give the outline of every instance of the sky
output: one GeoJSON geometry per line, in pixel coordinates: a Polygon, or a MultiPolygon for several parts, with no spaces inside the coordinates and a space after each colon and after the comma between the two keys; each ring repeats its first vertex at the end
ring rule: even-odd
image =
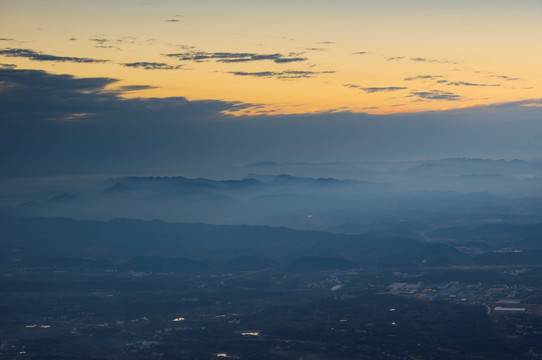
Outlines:
{"type": "Polygon", "coordinates": [[[0,141],[0,160],[9,165],[0,171],[0,176],[25,176],[55,173],[135,171],[141,168],[180,171],[186,164],[238,163],[263,160],[342,161],[436,158],[450,156],[501,158],[538,158],[542,148],[541,105],[542,91],[541,0],[504,1],[370,0],[213,1],[45,0],[1,0],[0,5],[0,141]]]}

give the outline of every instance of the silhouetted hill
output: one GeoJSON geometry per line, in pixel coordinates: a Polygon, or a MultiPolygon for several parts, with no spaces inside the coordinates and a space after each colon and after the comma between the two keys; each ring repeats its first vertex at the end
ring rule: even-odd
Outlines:
{"type": "Polygon", "coordinates": [[[116,265],[105,259],[96,259],[64,257],[38,257],[37,253],[35,257],[25,257],[20,260],[19,265],[24,267],[35,268],[39,267],[42,268],[47,268],[55,270],[91,269],[113,268],[116,265]]]}
{"type": "Polygon", "coordinates": [[[205,261],[220,262],[234,270],[257,270],[273,265],[274,260],[284,264],[290,262],[301,269],[338,267],[343,268],[356,264],[363,266],[382,266],[389,267],[412,266],[416,267],[491,263],[524,264],[541,262],[534,252],[513,253],[489,253],[483,256],[467,255],[458,251],[452,245],[428,243],[403,237],[374,237],[359,235],[351,235],[260,226],[234,226],[176,223],[120,219],[105,222],[93,221],[79,221],[63,218],[22,218],[0,217],[0,252],[3,265],[12,262],[15,256],[21,259],[34,258],[80,258],[107,259],[116,263],[125,262],[125,268],[142,271],[195,271],[205,269],[205,261]],[[336,262],[328,258],[342,259],[336,262]]]}
{"type": "Polygon", "coordinates": [[[198,272],[206,270],[210,268],[210,265],[204,262],[187,258],[173,258],[162,256],[138,256],[123,263],[121,267],[132,271],[153,272],[198,272]]]}
{"type": "Polygon", "coordinates": [[[485,224],[477,226],[465,227],[454,227],[438,229],[427,234],[431,237],[440,238],[456,241],[476,241],[483,242],[493,247],[508,246],[516,246],[522,249],[533,248],[542,248],[542,223],[528,225],[502,224],[485,224]]]}
{"type": "Polygon", "coordinates": [[[51,197],[48,201],[49,202],[62,202],[66,201],[75,200],[76,198],[76,196],[75,195],[65,194],[62,194],[51,197]]]}
{"type": "Polygon", "coordinates": [[[428,266],[440,266],[454,264],[463,264],[469,261],[468,257],[454,248],[446,244],[430,243],[424,243],[424,244],[408,249],[401,254],[393,255],[383,255],[379,262],[381,266],[411,267],[428,266]]]}
{"type": "Polygon", "coordinates": [[[128,186],[119,182],[118,182],[113,185],[105,189],[104,192],[105,193],[113,194],[124,193],[132,189],[128,186]]]}
{"type": "Polygon", "coordinates": [[[256,271],[265,269],[277,266],[278,262],[265,257],[257,256],[238,256],[221,265],[220,269],[224,271],[256,271]]]}
{"type": "Polygon", "coordinates": [[[55,219],[41,218],[11,218],[1,217],[0,222],[0,235],[4,240],[0,246],[3,254],[11,254],[15,248],[20,256],[43,256],[108,258],[118,261],[140,256],[187,257],[193,259],[230,259],[241,255],[259,256],[282,261],[288,261],[301,256],[322,256],[344,258],[355,262],[372,261],[383,255],[398,254],[424,244],[420,241],[404,238],[374,238],[358,235],[349,235],[259,226],[237,226],[173,223],[120,219],[105,222],[93,221],[79,221],[62,218],[55,219]]]}
{"type": "Polygon", "coordinates": [[[330,270],[345,270],[360,267],[356,263],[342,258],[310,256],[303,256],[305,257],[300,257],[285,265],[284,268],[286,271],[293,272],[312,272],[330,270]]]}

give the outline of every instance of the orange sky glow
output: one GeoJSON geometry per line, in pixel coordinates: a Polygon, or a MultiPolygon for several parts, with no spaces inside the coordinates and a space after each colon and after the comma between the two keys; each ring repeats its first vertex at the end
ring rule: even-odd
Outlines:
{"type": "Polygon", "coordinates": [[[423,0],[347,1],[201,1],[120,1],[4,0],[0,6],[0,66],[42,70],[56,74],[68,74],[78,77],[105,77],[117,79],[109,89],[138,85],[145,87],[122,89],[124,97],[185,97],[191,100],[210,99],[244,103],[233,115],[288,114],[347,111],[378,114],[445,110],[538,98],[542,92],[542,49],[537,43],[542,30],[542,2],[532,0],[510,1],[460,1],[452,2],[423,0]]]}

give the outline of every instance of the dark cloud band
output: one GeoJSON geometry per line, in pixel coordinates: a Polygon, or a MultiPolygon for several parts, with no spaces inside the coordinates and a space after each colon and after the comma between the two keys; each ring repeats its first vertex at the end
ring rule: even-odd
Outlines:
{"type": "Polygon", "coordinates": [[[77,57],[68,57],[52,55],[40,53],[33,50],[28,49],[12,48],[0,50],[0,55],[11,57],[21,57],[36,61],[44,61],[63,62],[86,63],[104,63],[109,61],[107,60],[97,59],[77,57]]]}
{"type": "MultiPolygon", "coordinates": [[[[540,143],[534,136],[542,132],[540,99],[484,107],[390,115],[373,115],[343,111],[315,114],[246,116],[233,119],[229,114],[241,109],[258,107],[252,104],[209,100],[191,101],[181,97],[155,98],[129,98],[121,96],[122,92],[148,88],[144,85],[110,90],[117,80],[109,78],[76,78],[72,76],[51,74],[43,71],[0,68],[1,91],[0,100],[0,176],[30,176],[72,174],[106,174],[153,170],[177,172],[185,166],[210,166],[214,164],[254,162],[271,158],[287,161],[301,158],[307,161],[335,160],[358,161],[361,155],[371,160],[421,158],[430,154],[436,157],[488,155],[533,154],[539,153],[540,143]]],[[[409,96],[425,102],[436,99],[457,100],[459,95],[442,91],[413,91],[409,96]]]]}

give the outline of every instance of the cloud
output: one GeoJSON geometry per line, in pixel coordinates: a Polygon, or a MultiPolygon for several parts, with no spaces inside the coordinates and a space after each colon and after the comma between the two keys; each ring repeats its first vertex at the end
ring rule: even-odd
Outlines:
{"type": "Polygon", "coordinates": [[[542,99],[532,99],[534,100],[529,100],[522,103],[521,106],[532,107],[542,107],[542,99]]]}
{"type": "Polygon", "coordinates": [[[411,58],[408,60],[415,62],[420,62],[439,63],[454,64],[458,64],[457,62],[446,59],[433,59],[418,57],[413,57],[415,58],[411,58]]]}
{"type": "Polygon", "coordinates": [[[136,68],[148,70],[176,70],[182,68],[182,65],[173,66],[165,63],[153,62],[134,62],[130,63],[123,63],[122,65],[126,67],[136,68]]]}
{"type": "Polygon", "coordinates": [[[328,45],[335,44],[335,42],[331,41],[322,41],[324,42],[320,42],[317,44],[321,44],[328,45]]]}
{"type": "Polygon", "coordinates": [[[408,88],[406,87],[397,87],[392,86],[388,87],[365,87],[359,88],[368,93],[385,92],[403,90],[408,88]]]}
{"type": "Polygon", "coordinates": [[[36,61],[44,61],[63,62],[86,63],[103,63],[108,62],[108,60],[94,59],[90,58],[72,57],[67,57],[44,54],[28,49],[9,48],[9,49],[0,50],[0,55],[11,57],[21,57],[36,61]]]}
{"type": "Polygon", "coordinates": [[[205,132],[188,130],[209,120],[220,121],[224,119],[223,111],[233,112],[250,104],[212,100],[190,101],[181,97],[157,98],[122,98],[124,92],[150,88],[144,85],[130,86],[109,90],[118,80],[110,78],[78,78],[68,75],[56,75],[41,71],[4,69],[0,68],[0,79],[2,83],[0,94],[0,161],[4,165],[0,171],[0,176],[35,173],[62,173],[71,168],[76,172],[102,168],[99,158],[105,159],[103,169],[107,168],[111,170],[122,165],[123,160],[144,161],[145,151],[158,155],[153,149],[163,147],[163,140],[171,145],[178,141],[187,143],[182,149],[187,154],[205,136],[205,132]]]}
{"type": "Polygon", "coordinates": [[[115,41],[109,39],[103,38],[90,38],[89,41],[96,43],[95,47],[98,48],[106,48],[111,49],[122,50],[118,47],[113,45],[109,45],[112,43],[116,43],[119,44],[123,42],[123,40],[119,39],[115,41]]]}
{"type": "Polygon", "coordinates": [[[452,93],[439,90],[432,90],[428,91],[415,91],[411,92],[411,94],[418,97],[423,99],[438,100],[446,100],[451,101],[460,100],[461,96],[457,94],[452,93]]]}
{"type": "Polygon", "coordinates": [[[0,41],[12,41],[15,39],[11,38],[0,38],[0,41]]]}
{"type": "Polygon", "coordinates": [[[14,69],[18,66],[17,65],[13,64],[10,64],[0,63],[0,69],[14,69]]]}
{"type": "Polygon", "coordinates": [[[275,72],[271,71],[255,72],[228,72],[231,74],[238,76],[249,76],[267,78],[289,79],[310,78],[320,74],[331,74],[336,72],[334,71],[323,71],[319,72],[309,71],[301,71],[287,70],[289,71],[275,72]]]}
{"type": "Polygon", "coordinates": [[[178,97],[162,99],[125,99],[120,96],[125,91],[131,91],[149,89],[154,87],[147,85],[130,85],[120,87],[114,90],[109,89],[119,80],[105,77],[91,78],[77,78],[70,75],[56,75],[36,70],[24,70],[0,69],[0,77],[4,85],[0,98],[1,114],[4,118],[7,114],[16,115],[19,111],[26,112],[35,110],[39,113],[48,114],[43,118],[47,118],[52,114],[60,112],[94,113],[98,114],[107,112],[113,109],[124,109],[128,111],[126,115],[136,109],[142,104],[151,107],[155,106],[170,109],[199,106],[214,114],[218,111],[235,109],[238,105],[230,102],[212,101],[189,101],[184,98],[178,97]],[[24,105],[29,101],[28,106],[24,105]]]}
{"type": "MultiPolygon", "coordinates": [[[[195,51],[196,47],[191,45],[181,44],[182,45],[177,45],[178,48],[182,50],[193,51],[195,51]]],[[[166,55],[164,56],[169,56],[167,55],[166,55]]]]}
{"type": "Polygon", "coordinates": [[[411,61],[418,62],[435,62],[430,60],[429,60],[425,58],[418,57],[416,58],[410,58],[411,61]]]}
{"type": "Polygon", "coordinates": [[[268,60],[278,63],[285,63],[305,61],[308,58],[296,56],[299,54],[290,54],[286,55],[278,53],[270,54],[243,53],[223,52],[216,52],[212,53],[200,51],[188,51],[190,52],[166,54],[163,56],[174,57],[181,61],[192,61],[196,62],[209,61],[213,61],[225,63],[229,63],[248,62],[268,60]]]}
{"type": "Polygon", "coordinates": [[[444,77],[441,75],[416,75],[418,76],[407,77],[402,80],[408,81],[419,80],[423,80],[428,79],[433,80],[444,77]]]}
{"type": "Polygon", "coordinates": [[[53,120],[64,121],[79,121],[85,118],[87,118],[92,116],[95,114],[89,113],[70,113],[72,114],[68,114],[55,119],[53,120]]]}
{"type": "MultiPolygon", "coordinates": [[[[436,63],[457,64],[458,64],[458,62],[447,59],[433,59],[421,57],[412,57],[407,60],[409,60],[413,62],[421,62],[436,63]]],[[[404,56],[399,56],[395,57],[391,57],[387,58],[387,61],[394,61],[406,59],[406,57],[404,56]]]]}
{"type": "Polygon", "coordinates": [[[454,86],[463,86],[472,87],[470,86],[479,87],[498,87],[502,85],[498,84],[485,84],[473,83],[461,81],[456,81],[458,82],[447,82],[447,85],[454,86]]]}
{"type": "Polygon", "coordinates": [[[358,51],[360,52],[355,52],[352,54],[357,55],[363,55],[368,53],[365,51],[358,51]]]}
{"type": "Polygon", "coordinates": [[[89,41],[99,43],[97,44],[103,45],[111,40],[103,38],[90,38],[89,41]]]}
{"type": "Polygon", "coordinates": [[[279,53],[279,56],[275,58],[274,56],[273,61],[276,63],[287,63],[294,62],[305,61],[308,59],[304,57],[288,57],[290,58],[283,57],[279,53]]]}
{"type": "Polygon", "coordinates": [[[174,18],[167,19],[166,21],[169,22],[180,22],[179,18],[183,17],[181,16],[183,15],[175,15],[174,18]]]}
{"type": "Polygon", "coordinates": [[[521,80],[520,78],[507,76],[508,75],[491,75],[491,77],[505,79],[503,80],[510,81],[517,81],[521,80]]]}
{"type": "Polygon", "coordinates": [[[406,87],[398,87],[394,86],[384,87],[363,87],[358,85],[352,84],[345,84],[344,87],[352,88],[356,88],[364,91],[368,93],[386,92],[404,90],[408,88],[406,87]]]}
{"type": "Polygon", "coordinates": [[[475,87],[473,86],[482,87],[495,87],[502,86],[499,84],[486,84],[474,83],[462,81],[450,81],[443,79],[443,75],[417,75],[419,76],[407,77],[402,80],[408,81],[419,80],[436,80],[437,83],[445,84],[451,86],[460,86],[475,87]]]}
{"type": "Polygon", "coordinates": [[[117,83],[112,78],[78,78],[32,70],[0,69],[0,149],[0,177],[76,174],[184,173],[188,167],[211,166],[215,164],[246,164],[268,159],[279,161],[344,161],[417,159],[430,157],[534,157],[540,153],[540,145],[531,134],[542,134],[542,107],[521,105],[540,102],[537,98],[529,101],[455,110],[383,115],[343,112],[315,114],[246,116],[235,118],[224,113],[255,105],[217,100],[190,101],[181,97],[157,98],[124,98],[121,87],[117,92],[108,90],[117,83]]]}
{"type": "Polygon", "coordinates": [[[125,85],[127,86],[122,86],[118,88],[118,92],[119,91],[122,93],[132,91],[137,91],[153,89],[159,88],[155,86],[145,85],[125,85]]]}

